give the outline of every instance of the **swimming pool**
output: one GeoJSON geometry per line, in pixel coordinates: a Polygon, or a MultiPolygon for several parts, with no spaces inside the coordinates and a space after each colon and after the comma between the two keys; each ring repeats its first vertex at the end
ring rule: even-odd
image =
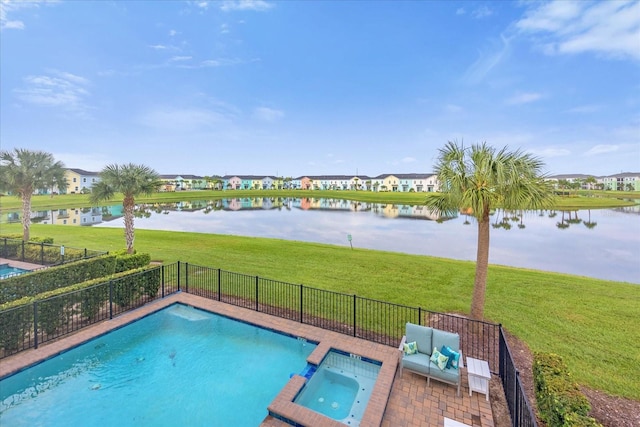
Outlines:
{"type": "Polygon", "coordinates": [[[175,304],[0,381],[0,417],[3,425],[22,426],[97,425],[140,426],[213,425],[256,426],[266,417],[268,404],[287,382],[292,371],[299,372],[305,368],[307,358],[317,344],[180,304],[175,304]]]}
{"type": "Polygon", "coordinates": [[[4,264],[0,264],[0,279],[4,279],[10,277],[16,276],[24,273],[29,272],[29,270],[21,269],[22,268],[13,267],[6,263],[4,264]]]}
{"type": "Polygon", "coordinates": [[[293,402],[299,404],[350,426],[359,426],[366,408],[381,367],[381,362],[364,359],[356,355],[346,354],[333,350],[328,353],[312,375],[293,402]]]}

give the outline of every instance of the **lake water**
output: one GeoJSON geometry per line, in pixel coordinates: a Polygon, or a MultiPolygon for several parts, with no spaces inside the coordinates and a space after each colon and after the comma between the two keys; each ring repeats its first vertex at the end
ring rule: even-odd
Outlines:
{"type": "MultiPolygon", "coordinates": [[[[441,222],[424,207],[365,203],[325,199],[279,199],[248,198],[211,201],[207,200],[140,206],[141,217],[135,219],[135,229],[184,231],[273,238],[324,243],[349,247],[372,249],[466,260],[476,260],[477,224],[463,215],[441,222]]],[[[491,230],[490,263],[565,273],[640,284],[640,206],[626,208],[563,212],[525,212],[522,219],[507,218],[510,229],[495,225],[491,230]]],[[[120,206],[65,211],[62,219],[53,211],[39,214],[41,223],[72,223],[105,227],[123,227],[120,206]]],[[[504,224],[502,211],[492,216],[492,223],[504,224]]]]}

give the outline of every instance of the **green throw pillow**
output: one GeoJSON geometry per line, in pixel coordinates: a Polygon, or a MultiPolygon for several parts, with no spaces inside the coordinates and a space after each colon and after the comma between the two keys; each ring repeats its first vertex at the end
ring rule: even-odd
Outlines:
{"type": "Polygon", "coordinates": [[[404,352],[407,356],[408,355],[416,354],[418,350],[416,342],[412,342],[410,343],[405,343],[404,346],[404,352]]]}
{"type": "Polygon", "coordinates": [[[441,351],[440,349],[441,354],[442,354],[448,357],[449,359],[446,367],[449,368],[458,369],[459,365],[459,363],[460,353],[458,352],[453,351],[450,347],[446,346],[442,346],[441,351]]]}
{"type": "Polygon", "coordinates": [[[437,365],[439,369],[443,370],[446,368],[449,358],[445,356],[438,351],[436,347],[434,347],[433,352],[430,359],[433,363],[437,365]]]}

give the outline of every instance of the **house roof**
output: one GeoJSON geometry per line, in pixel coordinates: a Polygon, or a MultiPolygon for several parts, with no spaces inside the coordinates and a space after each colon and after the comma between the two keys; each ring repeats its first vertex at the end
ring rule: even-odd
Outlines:
{"type": "Polygon", "coordinates": [[[394,176],[400,179],[425,179],[433,176],[435,174],[431,173],[415,173],[399,174],[395,174],[391,173],[393,174],[382,174],[375,177],[373,178],[376,179],[383,179],[390,176],[394,176]]]}
{"type": "Polygon", "coordinates": [[[187,174],[176,174],[178,175],[170,174],[163,174],[159,175],[160,179],[175,179],[179,177],[183,178],[184,179],[204,179],[203,177],[195,175],[187,174]]]}
{"type": "Polygon", "coordinates": [[[86,171],[86,170],[74,168],[67,168],[67,170],[71,171],[80,175],[94,176],[98,176],[99,174],[99,172],[86,171]]]}

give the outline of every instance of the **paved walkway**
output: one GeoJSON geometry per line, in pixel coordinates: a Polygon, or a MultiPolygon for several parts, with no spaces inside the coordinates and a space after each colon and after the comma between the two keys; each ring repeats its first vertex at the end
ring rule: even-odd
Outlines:
{"type": "MultiPolygon", "coordinates": [[[[360,425],[364,427],[407,427],[430,426],[443,427],[444,416],[474,427],[494,427],[490,403],[485,400],[485,396],[474,393],[470,398],[465,371],[461,391],[462,397],[456,396],[456,387],[432,380],[429,387],[425,378],[405,371],[400,379],[397,372],[397,350],[383,345],[374,343],[238,307],[187,294],[181,293],[151,303],[110,320],[86,328],[58,341],[46,344],[35,350],[28,350],[4,359],[0,363],[0,377],[24,368],[61,352],[94,337],[105,333],[171,304],[181,302],[231,317],[280,330],[320,342],[318,347],[310,357],[322,358],[322,352],[330,348],[336,348],[382,361],[383,366],[371,400],[360,425]]],[[[288,394],[293,393],[302,385],[291,381],[275,399],[270,406],[288,412],[298,424],[313,427],[335,427],[344,425],[324,417],[318,418],[316,413],[291,403],[288,394]]],[[[291,426],[268,415],[260,427],[286,427],[291,426]]]]}

